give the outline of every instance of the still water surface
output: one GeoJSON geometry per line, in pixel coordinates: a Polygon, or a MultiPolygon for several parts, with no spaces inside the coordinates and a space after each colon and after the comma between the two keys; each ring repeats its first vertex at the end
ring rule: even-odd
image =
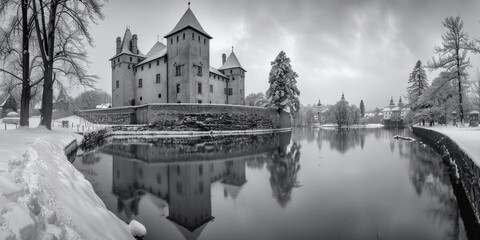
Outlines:
{"type": "Polygon", "coordinates": [[[74,164],[92,184],[96,192],[110,210],[126,222],[136,219],[145,225],[148,231],[146,239],[336,239],[425,239],[466,239],[463,223],[449,179],[448,168],[442,164],[440,157],[432,149],[417,142],[409,142],[392,139],[394,135],[412,136],[408,130],[360,129],[339,131],[335,130],[296,129],[292,132],[238,137],[167,138],[146,140],[113,140],[92,152],[77,157],[74,164]]]}

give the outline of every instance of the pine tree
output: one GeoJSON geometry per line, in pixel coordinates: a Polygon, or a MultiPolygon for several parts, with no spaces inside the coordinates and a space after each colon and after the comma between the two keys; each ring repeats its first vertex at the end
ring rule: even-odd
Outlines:
{"type": "Polygon", "coordinates": [[[424,69],[420,60],[418,60],[413,70],[410,74],[408,82],[410,85],[407,89],[408,93],[409,103],[413,105],[414,106],[417,104],[419,99],[428,87],[428,83],[425,70],[424,69]]]}
{"type": "Polygon", "coordinates": [[[363,100],[363,98],[360,103],[360,116],[363,117],[365,116],[365,108],[363,100]]]}
{"type": "Polygon", "coordinates": [[[275,108],[280,112],[282,110],[288,107],[291,115],[295,115],[298,111],[300,106],[299,99],[300,92],[295,84],[297,83],[296,79],[298,76],[292,69],[290,63],[290,59],[286,56],[285,52],[281,51],[278,55],[273,62],[271,62],[272,67],[270,71],[269,80],[270,86],[266,94],[270,107],[275,108]]]}
{"type": "Polygon", "coordinates": [[[466,69],[470,66],[470,62],[467,56],[467,51],[470,50],[469,41],[469,37],[467,33],[463,31],[463,22],[458,15],[456,18],[450,17],[446,18],[442,23],[445,28],[447,28],[447,32],[442,36],[443,42],[441,46],[434,46],[434,53],[439,55],[438,59],[433,59],[433,62],[429,64],[431,68],[436,69],[445,68],[447,81],[456,80],[458,99],[458,105],[460,117],[460,121],[463,125],[464,119],[463,94],[464,94],[463,84],[468,76],[466,69]]]}

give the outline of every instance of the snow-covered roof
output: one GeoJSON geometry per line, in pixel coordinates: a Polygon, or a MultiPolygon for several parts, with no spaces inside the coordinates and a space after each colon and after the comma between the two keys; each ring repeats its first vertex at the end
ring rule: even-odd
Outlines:
{"type": "Polygon", "coordinates": [[[161,42],[157,42],[151,49],[147,54],[145,59],[136,65],[137,66],[147,63],[154,60],[162,57],[166,55],[167,54],[167,50],[166,46],[162,43],[161,42]]]}
{"type": "Polygon", "coordinates": [[[390,112],[391,110],[391,109],[387,107],[388,108],[385,108],[381,111],[384,112],[390,112]]]}
{"type": "Polygon", "coordinates": [[[97,104],[96,109],[104,109],[112,107],[112,104],[110,103],[104,103],[102,104],[98,105],[97,104]]]}
{"type": "Polygon", "coordinates": [[[209,70],[210,72],[223,77],[225,78],[229,78],[223,74],[217,69],[211,66],[210,65],[209,70]]]}
{"type": "Polygon", "coordinates": [[[392,108],[392,111],[400,111],[400,108],[399,107],[396,107],[392,108]]]}
{"type": "Polygon", "coordinates": [[[472,111],[468,114],[479,114],[479,111],[475,110],[473,111],[472,111]]]}
{"type": "Polygon", "coordinates": [[[240,68],[246,72],[246,71],[241,65],[239,62],[239,61],[234,52],[232,51],[230,55],[228,57],[225,62],[219,69],[220,70],[230,69],[235,68],[240,68]]]}
{"type": "Polygon", "coordinates": [[[167,38],[172,35],[184,29],[189,27],[192,28],[206,36],[207,38],[212,39],[212,38],[202,27],[190,8],[187,9],[187,10],[179,21],[176,25],[172,31],[171,31],[166,35],[163,37],[167,38]]]}

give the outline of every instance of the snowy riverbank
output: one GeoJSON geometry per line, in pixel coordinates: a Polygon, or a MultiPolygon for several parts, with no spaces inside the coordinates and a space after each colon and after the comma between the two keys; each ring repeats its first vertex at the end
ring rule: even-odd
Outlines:
{"type": "Polygon", "coordinates": [[[480,167],[480,127],[465,127],[443,126],[435,126],[431,127],[421,126],[416,125],[415,127],[419,127],[432,130],[440,133],[448,137],[453,141],[474,161],[476,165],[480,167]]]}
{"type": "Polygon", "coordinates": [[[0,132],[0,239],[50,239],[133,239],[128,226],[107,209],[102,201],[95,193],[91,184],[68,161],[64,153],[64,148],[79,136],[65,131],[50,131],[40,128],[35,129],[19,128],[19,129],[0,132]]]}

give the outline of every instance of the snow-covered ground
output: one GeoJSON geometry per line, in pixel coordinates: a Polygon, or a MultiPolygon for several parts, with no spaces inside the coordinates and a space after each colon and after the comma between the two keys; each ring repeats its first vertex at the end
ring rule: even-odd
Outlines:
{"type": "Polygon", "coordinates": [[[13,130],[0,131],[0,239],[133,239],[128,226],[107,209],[102,201],[95,193],[91,184],[68,161],[62,149],[79,136],[71,133],[72,129],[59,128],[49,131],[43,128],[30,129],[25,127],[13,130]]]}
{"type": "MultiPolygon", "coordinates": [[[[88,132],[102,128],[107,125],[94,124],[89,122],[82,118],[74,115],[54,120],[53,119],[52,129],[61,129],[62,131],[77,132],[88,132]],[[68,121],[68,127],[62,127],[62,121],[68,121]]],[[[40,120],[40,116],[34,116],[29,118],[29,128],[35,128],[39,126],[40,120]]],[[[2,119],[0,119],[0,131],[5,130],[12,130],[17,128],[20,126],[13,124],[6,124],[2,122],[2,119]]]]}
{"type": "Polygon", "coordinates": [[[435,126],[431,127],[423,127],[425,128],[433,130],[441,133],[447,136],[457,144],[479,167],[480,165],[480,127],[465,127],[443,126],[435,126]]]}

